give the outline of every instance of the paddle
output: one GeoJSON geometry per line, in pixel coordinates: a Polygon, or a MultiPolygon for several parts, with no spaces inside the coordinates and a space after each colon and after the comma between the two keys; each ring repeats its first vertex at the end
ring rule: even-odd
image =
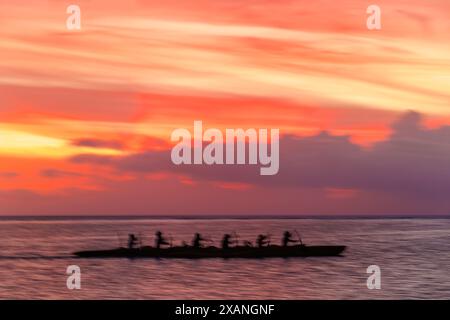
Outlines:
{"type": "Polygon", "coordinates": [[[298,238],[298,243],[299,241],[300,245],[303,245],[303,243],[299,233],[298,233],[296,229],[294,229],[295,232],[298,238]]]}

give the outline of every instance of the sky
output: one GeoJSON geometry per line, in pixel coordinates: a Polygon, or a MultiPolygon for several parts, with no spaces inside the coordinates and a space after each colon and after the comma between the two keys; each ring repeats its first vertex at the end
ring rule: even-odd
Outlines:
{"type": "Polygon", "coordinates": [[[260,0],[73,1],[14,0],[0,2],[0,215],[41,215],[238,214],[242,215],[281,214],[331,215],[344,214],[450,214],[450,209],[450,52],[450,2],[446,0],[344,0],[340,1],[260,0]],[[175,166],[170,162],[171,132],[179,127],[192,130],[194,120],[201,120],[206,128],[280,128],[280,170],[276,176],[260,176],[258,166],[175,166]],[[368,30],[366,9],[371,3],[381,7],[381,30],[368,30]],[[74,3],[81,8],[81,30],[68,30],[66,7],[74,3]]]}

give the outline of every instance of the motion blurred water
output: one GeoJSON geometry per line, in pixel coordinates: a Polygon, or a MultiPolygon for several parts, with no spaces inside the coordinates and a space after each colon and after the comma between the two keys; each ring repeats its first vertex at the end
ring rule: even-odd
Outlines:
{"type": "Polygon", "coordinates": [[[450,298],[450,219],[314,219],[244,220],[234,219],[214,220],[92,219],[69,219],[56,219],[0,220],[0,299],[11,299],[226,299],[333,299],[450,298]],[[240,240],[247,239],[254,240],[258,233],[271,233],[273,242],[279,242],[282,231],[298,229],[307,245],[340,244],[349,246],[343,257],[317,258],[264,259],[258,260],[232,259],[173,260],[167,259],[81,259],[71,257],[71,252],[78,250],[114,248],[125,244],[127,235],[130,231],[141,235],[145,244],[152,244],[154,231],[161,230],[173,238],[173,243],[178,244],[183,240],[190,241],[193,233],[197,231],[212,238],[217,246],[223,233],[237,231],[240,240]],[[81,269],[81,290],[68,290],[66,286],[66,269],[68,265],[78,265],[81,269]],[[374,264],[381,268],[381,290],[368,290],[366,283],[367,279],[366,268],[374,264]]]}

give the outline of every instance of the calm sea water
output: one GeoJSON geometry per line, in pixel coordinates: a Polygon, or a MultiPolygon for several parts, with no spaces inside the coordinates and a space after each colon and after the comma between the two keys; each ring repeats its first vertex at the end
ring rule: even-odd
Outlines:
{"type": "Polygon", "coordinates": [[[239,220],[154,220],[150,219],[132,220],[102,219],[79,220],[67,219],[63,220],[0,220],[0,298],[25,299],[265,299],[333,299],[450,298],[450,219],[357,219],[239,220]],[[141,234],[145,244],[152,244],[154,231],[159,229],[171,236],[175,245],[182,240],[190,241],[193,233],[197,231],[219,242],[222,233],[236,231],[242,239],[254,240],[258,233],[272,233],[274,242],[278,242],[283,231],[297,229],[307,244],[341,244],[349,246],[343,257],[246,260],[242,259],[171,260],[165,259],[80,259],[70,256],[74,250],[113,248],[126,241],[126,235],[130,232],[141,234]],[[81,290],[68,290],[66,286],[66,269],[68,265],[77,265],[82,269],[81,290]],[[366,283],[367,277],[366,268],[374,264],[381,268],[381,290],[368,290],[366,283]]]}

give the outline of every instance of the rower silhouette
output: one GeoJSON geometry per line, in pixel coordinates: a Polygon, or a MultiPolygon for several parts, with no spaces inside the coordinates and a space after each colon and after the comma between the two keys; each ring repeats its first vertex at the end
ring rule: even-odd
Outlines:
{"type": "Polygon", "coordinates": [[[228,249],[231,242],[231,236],[230,234],[226,234],[223,236],[222,243],[222,248],[224,249],[228,249]]]}
{"type": "Polygon", "coordinates": [[[260,248],[268,245],[269,244],[268,237],[267,235],[259,234],[256,241],[258,247],[260,248]]]}
{"type": "Polygon", "coordinates": [[[292,239],[292,235],[289,231],[285,231],[283,235],[282,244],[284,247],[288,246],[289,243],[292,242],[294,243],[298,241],[292,239]]]}
{"type": "Polygon", "coordinates": [[[169,243],[163,236],[161,231],[157,231],[155,234],[155,245],[157,249],[159,249],[164,245],[169,245],[169,243]]]}
{"type": "Polygon", "coordinates": [[[128,247],[129,249],[133,249],[137,243],[138,242],[138,238],[133,234],[129,234],[128,237],[128,247]]]}
{"type": "Polygon", "coordinates": [[[200,248],[202,246],[202,242],[206,240],[207,239],[202,238],[200,234],[199,233],[195,233],[194,238],[192,241],[192,246],[195,248],[200,248]]]}
{"type": "Polygon", "coordinates": [[[239,242],[236,240],[230,240],[232,239],[232,235],[228,234],[224,234],[222,241],[222,247],[223,249],[227,249],[229,248],[231,244],[236,244],[239,242]]]}

